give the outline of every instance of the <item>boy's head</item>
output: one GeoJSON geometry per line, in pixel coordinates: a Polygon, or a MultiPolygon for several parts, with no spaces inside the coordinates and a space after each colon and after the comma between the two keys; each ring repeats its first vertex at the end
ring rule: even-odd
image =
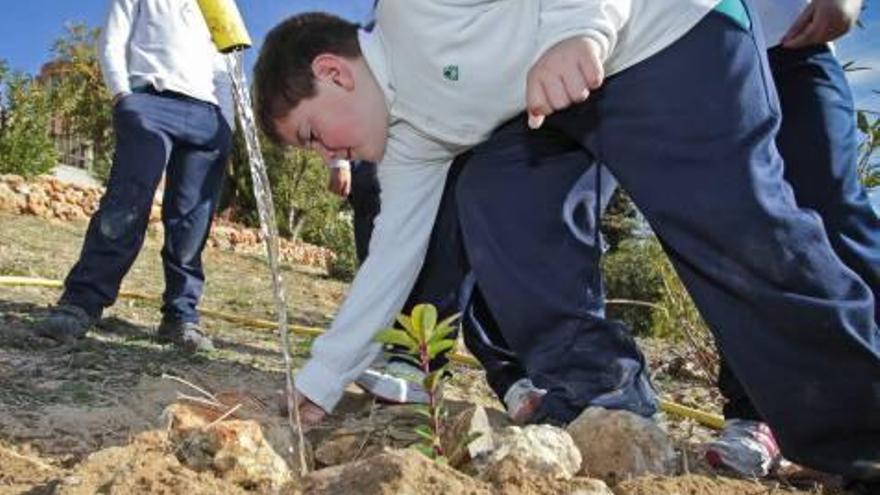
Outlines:
{"type": "Polygon", "coordinates": [[[291,17],[277,26],[267,35],[254,69],[254,95],[258,122],[265,134],[276,143],[314,149],[327,161],[335,159],[360,159],[378,162],[384,154],[387,137],[388,113],[383,93],[362,56],[358,40],[357,25],[328,14],[310,13],[291,17]]]}

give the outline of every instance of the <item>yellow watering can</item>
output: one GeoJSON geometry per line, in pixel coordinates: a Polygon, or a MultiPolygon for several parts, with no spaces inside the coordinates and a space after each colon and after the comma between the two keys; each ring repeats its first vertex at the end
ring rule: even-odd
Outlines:
{"type": "Polygon", "coordinates": [[[234,0],[198,0],[199,5],[211,33],[212,39],[218,50],[222,53],[228,53],[249,48],[252,42],[236,4],[234,0]]]}

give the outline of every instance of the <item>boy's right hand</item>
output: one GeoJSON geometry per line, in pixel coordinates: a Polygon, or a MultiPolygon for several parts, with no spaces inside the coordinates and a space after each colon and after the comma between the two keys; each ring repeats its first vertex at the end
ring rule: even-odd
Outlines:
{"type": "Polygon", "coordinates": [[[601,86],[604,78],[604,69],[600,57],[601,49],[597,42],[587,37],[578,36],[561,41],[545,52],[536,62],[530,70],[527,77],[527,108],[530,128],[536,129],[541,126],[546,116],[587,99],[591,91],[601,86]]]}

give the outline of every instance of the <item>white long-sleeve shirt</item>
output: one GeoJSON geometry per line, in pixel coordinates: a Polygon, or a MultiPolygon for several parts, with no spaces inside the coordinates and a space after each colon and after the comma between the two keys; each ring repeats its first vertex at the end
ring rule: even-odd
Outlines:
{"type": "Polygon", "coordinates": [[[752,0],[752,4],[759,17],[763,27],[763,31],[767,46],[771,48],[778,45],[785,34],[808,4],[810,0],[752,0]]]}
{"type": "Polygon", "coordinates": [[[99,59],[106,84],[111,94],[126,93],[137,87],[150,84],[160,91],[168,90],[177,92],[220,106],[226,121],[233,127],[234,113],[230,79],[225,62],[211,40],[210,33],[196,0],[111,0],[104,30],[99,42],[99,59]]]}
{"type": "Polygon", "coordinates": [[[384,0],[379,3],[374,31],[359,35],[364,58],[385,93],[390,115],[389,142],[378,170],[382,206],[366,257],[329,331],[314,341],[310,359],[295,377],[298,390],[326,410],[333,410],[347,384],[355,380],[378,355],[381,347],[372,341],[377,332],[392,323],[414,285],[423,261],[451,161],[458,154],[486,140],[495,128],[526,109],[526,75],[537,58],[559,41],[578,35],[589,36],[600,45],[607,76],[647,59],[678,40],[716,6],[719,0],[446,0],[384,0]]]}

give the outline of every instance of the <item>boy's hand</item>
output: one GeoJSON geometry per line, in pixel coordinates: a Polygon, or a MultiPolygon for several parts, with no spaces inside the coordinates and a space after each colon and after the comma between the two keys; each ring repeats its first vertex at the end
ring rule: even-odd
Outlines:
{"type": "Polygon", "coordinates": [[[330,167],[330,178],[328,186],[328,189],[332,192],[343,198],[347,197],[350,193],[351,189],[351,172],[349,167],[330,167]]]}
{"type": "MultiPolygon", "coordinates": [[[[310,400],[301,392],[296,394],[297,403],[303,430],[305,431],[319,424],[326,418],[327,414],[322,408],[310,400]]],[[[278,402],[279,412],[281,416],[287,416],[287,398],[284,391],[278,391],[278,402]]]]}
{"type": "Polygon", "coordinates": [[[789,29],[782,40],[782,46],[793,49],[807,47],[832,41],[847,33],[857,22],[862,6],[862,0],[813,0],[804,10],[789,29]]]}
{"type": "Polygon", "coordinates": [[[536,129],[541,126],[546,116],[587,99],[591,91],[599,87],[603,82],[604,70],[600,57],[601,49],[595,41],[586,37],[574,37],[559,42],[544,53],[529,71],[527,79],[527,102],[530,128],[536,129]]]}

